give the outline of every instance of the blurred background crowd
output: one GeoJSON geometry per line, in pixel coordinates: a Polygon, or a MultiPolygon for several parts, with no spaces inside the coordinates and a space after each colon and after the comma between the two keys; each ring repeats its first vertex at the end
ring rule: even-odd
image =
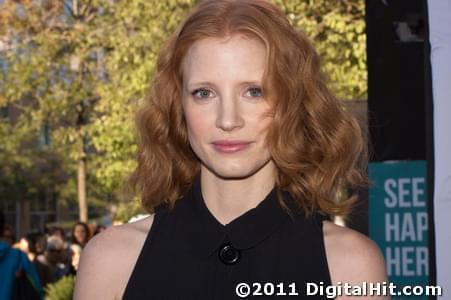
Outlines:
{"type": "MultiPolygon", "coordinates": [[[[45,227],[43,231],[36,231],[25,234],[16,239],[16,235],[13,227],[5,223],[4,215],[0,212],[0,243],[0,273],[2,280],[0,287],[0,299],[8,299],[7,295],[14,294],[14,290],[18,288],[14,282],[18,276],[17,270],[24,271],[26,276],[28,276],[32,284],[32,288],[42,295],[43,290],[51,291],[53,284],[66,277],[71,281],[69,285],[72,285],[74,276],[76,275],[81,254],[83,249],[91,238],[106,228],[102,225],[90,224],[83,222],[76,222],[70,230],[64,230],[61,226],[45,227]]],[[[72,289],[63,287],[63,292],[70,294],[72,289]]],[[[52,289],[59,289],[55,285],[52,289]]],[[[67,280],[60,283],[64,285],[67,280]]]]}

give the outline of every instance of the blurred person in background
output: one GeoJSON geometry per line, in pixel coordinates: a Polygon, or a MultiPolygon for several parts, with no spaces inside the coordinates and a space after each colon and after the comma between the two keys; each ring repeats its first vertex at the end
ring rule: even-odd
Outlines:
{"type": "Polygon", "coordinates": [[[47,282],[51,281],[52,275],[52,270],[48,265],[46,261],[47,235],[39,232],[40,233],[35,233],[29,234],[21,240],[22,247],[26,246],[29,248],[22,248],[24,252],[28,253],[28,255],[30,259],[34,265],[41,281],[43,288],[47,282]],[[25,239],[26,245],[23,241],[25,239]],[[30,257],[34,257],[32,260],[30,257]]]}
{"type": "Polygon", "coordinates": [[[64,247],[62,248],[64,248],[62,256],[62,263],[66,266],[71,266],[72,254],[72,252],[70,248],[71,242],[67,241],[65,231],[62,227],[54,226],[48,230],[48,238],[52,237],[56,237],[63,241],[64,247]]]}
{"type": "Polygon", "coordinates": [[[90,232],[89,228],[87,224],[83,222],[76,222],[72,229],[71,242],[71,244],[77,244],[83,248],[84,248],[90,238],[90,232]]]}
{"type": "Polygon", "coordinates": [[[63,276],[71,272],[70,271],[72,263],[72,252],[62,238],[65,235],[61,235],[61,228],[57,228],[57,230],[50,229],[48,238],[46,234],[42,233],[30,233],[21,238],[17,248],[26,253],[29,259],[34,265],[39,276],[41,282],[43,286],[56,281],[63,276]],[[50,243],[46,243],[49,238],[50,243]]]}
{"type": "Polygon", "coordinates": [[[18,249],[15,249],[10,246],[10,243],[3,240],[3,236],[5,225],[5,219],[3,214],[0,210],[0,294],[0,299],[4,300],[15,298],[31,300],[43,298],[43,291],[39,277],[33,264],[29,260],[26,254],[18,249]]]}
{"type": "Polygon", "coordinates": [[[64,229],[60,227],[54,226],[55,227],[51,227],[48,231],[48,235],[51,236],[55,236],[60,237],[65,243],[66,241],[66,237],[64,229]]]}
{"type": "Polygon", "coordinates": [[[43,254],[37,258],[36,264],[39,264],[39,268],[42,282],[42,285],[45,286],[50,283],[56,282],[64,276],[70,274],[70,266],[68,262],[67,255],[67,251],[65,247],[64,241],[58,236],[50,236],[47,240],[46,249],[43,254]]]}
{"type": "MultiPolygon", "coordinates": [[[[45,235],[41,233],[28,233],[20,239],[18,247],[18,249],[22,251],[27,254],[28,258],[31,262],[34,262],[37,254],[37,249],[36,247],[40,238],[45,240],[45,235]]],[[[42,253],[44,249],[43,248],[41,253],[42,253]]]]}
{"type": "Polygon", "coordinates": [[[71,252],[72,256],[71,257],[70,274],[75,275],[76,275],[78,269],[80,258],[82,252],[82,248],[77,244],[72,244],[70,247],[71,252]]]}

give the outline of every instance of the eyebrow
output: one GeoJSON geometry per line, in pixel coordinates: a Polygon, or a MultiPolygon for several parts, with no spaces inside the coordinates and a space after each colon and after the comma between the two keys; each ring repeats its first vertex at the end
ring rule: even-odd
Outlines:
{"type": "MultiPolygon", "coordinates": [[[[213,83],[208,81],[198,81],[200,82],[195,81],[193,82],[189,82],[185,85],[188,86],[217,86],[213,83]]],[[[260,85],[263,83],[259,81],[245,81],[238,84],[242,85],[260,85]]]]}
{"type": "Polygon", "coordinates": [[[215,84],[211,82],[207,81],[195,81],[193,82],[187,82],[186,86],[215,86],[215,84]]]}

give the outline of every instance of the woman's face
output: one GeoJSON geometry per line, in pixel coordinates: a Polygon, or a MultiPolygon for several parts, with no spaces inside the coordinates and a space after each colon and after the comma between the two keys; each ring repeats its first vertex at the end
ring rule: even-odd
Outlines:
{"type": "Polygon", "coordinates": [[[74,229],[74,235],[76,240],[80,243],[84,243],[86,240],[87,234],[88,234],[85,229],[84,226],[80,225],[76,225],[74,229]]]}
{"type": "Polygon", "coordinates": [[[191,46],[185,58],[183,66],[183,108],[186,120],[190,145],[200,160],[202,171],[209,171],[221,178],[236,179],[249,177],[260,170],[271,170],[273,164],[265,140],[268,128],[272,120],[270,113],[271,107],[262,94],[262,80],[266,65],[266,50],[264,45],[256,39],[250,39],[240,35],[236,35],[226,39],[217,39],[209,38],[198,41],[191,46]]]}

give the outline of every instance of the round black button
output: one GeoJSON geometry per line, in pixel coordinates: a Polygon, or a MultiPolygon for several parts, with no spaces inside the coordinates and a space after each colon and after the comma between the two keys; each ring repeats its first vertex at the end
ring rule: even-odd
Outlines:
{"type": "Polygon", "coordinates": [[[219,259],[225,264],[230,265],[235,263],[239,261],[240,255],[240,251],[236,249],[229,243],[227,243],[222,246],[219,251],[219,259]]]}

